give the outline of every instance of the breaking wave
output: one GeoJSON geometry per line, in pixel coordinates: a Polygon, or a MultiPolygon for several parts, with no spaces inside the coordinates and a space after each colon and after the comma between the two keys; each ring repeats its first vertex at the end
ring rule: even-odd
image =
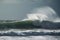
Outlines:
{"type": "Polygon", "coordinates": [[[51,7],[47,6],[39,8],[37,8],[33,10],[30,14],[27,14],[27,18],[23,20],[38,20],[42,21],[46,20],[47,21],[58,22],[60,21],[58,15],[56,13],[51,7]],[[59,20],[59,21],[58,21],[58,20],[59,20]]]}
{"type": "MultiPolygon", "coordinates": [[[[7,25],[6,27],[4,25],[6,25],[5,23],[2,27],[3,28],[5,27],[5,28],[8,28],[12,26],[12,28],[15,28],[16,27],[16,28],[22,27],[25,28],[25,27],[28,28],[28,27],[31,27],[34,28],[35,26],[34,24],[35,24],[35,21],[34,20],[40,20],[41,23],[39,23],[40,24],[36,23],[37,26],[36,27],[38,26],[39,28],[41,24],[41,28],[48,28],[48,29],[52,29],[53,28],[53,29],[60,28],[60,26],[59,25],[60,23],[53,23],[53,22],[57,22],[59,17],[58,16],[55,11],[50,7],[47,6],[45,7],[38,8],[33,10],[31,13],[31,14],[27,14],[27,18],[23,20],[33,20],[33,21],[30,21],[31,23],[34,22],[33,24],[29,24],[29,26],[25,26],[28,25],[29,22],[26,21],[26,22],[23,21],[23,22],[20,22],[20,24],[19,24],[19,22],[17,22],[17,27],[15,23],[7,25]],[[45,21],[45,22],[42,22],[42,21],[45,21]],[[52,22],[49,22],[49,21],[52,21],[52,22]],[[23,24],[24,26],[22,26],[23,24]],[[33,27],[32,25],[34,25],[33,27]],[[46,20],[46,21],[45,20],[46,20]],[[38,24],[38,25],[37,24],[38,24]],[[13,25],[13,26],[12,25],[13,25]],[[21,25],[21,26],[20,25],[21,25]],[[31,25],[31,26],[30,25],[31,25]]],[[[8,31],[0,31],[0,36],[41,36],[42,35],[60,36],[60,30],[55,31],[55,30],[52,31],[52,30],[46,30],[46,31],[43,31],[43,29],[42,30],[41,29],[37,29],[37,30],[35,29],[35,30],[33,29],[33,30],[31,29],[31,30],[28,30],[26,31],[24,30],[23,32],[22,30],[8,30],[8,31]]]]}

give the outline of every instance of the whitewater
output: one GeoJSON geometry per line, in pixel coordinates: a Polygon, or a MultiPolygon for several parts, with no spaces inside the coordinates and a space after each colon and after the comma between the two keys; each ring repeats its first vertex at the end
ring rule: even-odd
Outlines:
{"type": "MultiPolygon", "coordinates": [[[[36,36],[0,36],[0,40],[60,40],[60,36],[53,36],[47,35],[41,36],[43,35],[39,36],[38,35],[36,36]]],[[[29,33],[34,32],[45,32],[43,33],[50,32],[58,32],[56,33],[60,32],[60,30],[52,30],[40,29],[28,29],[30,30],[22,29],[17,30],[19,29],[9,29],[11,30],[6,31],[8,30],[2,31],[4,30],[0,31],[0,33],[4,34],[2,33],[7,33],[14,32],[15,33],[25,35],[21,32],[31,32],[29,33]]]]}
{"type": "Polygon", "coordinates": [[[54,37],[56,36],[35,36],[23,37],[19,37],[15,36],[17,37],[13,37],[9,36],[11,37],[6,36],[2,36],[1,38],[0,36],[0,40],[60,40],[60,37],[58,36],[54,37]]]}
{"type": "Polygon", "coordinates": [[[31,13],[27,14],[27,18],[23,19],[23,21],[26,20],[40,20],[40,22],[45,21],[49,21],[56,22],[60,22],[60,18],[59,17],[53,8],[52,8],[48,6],[44,6],[44,7],[37,8],[31,11],[31,13]]]}
{"type": "MultiPolygon", "coordinates": [[[[52,21],[52,22],[60,22],[60,20],[57,14],[56,13],[53,8],[49,7],[50,6],[40,7],[40,8],[37,8],[31,11],[31,13],[27,14],[27,18],[23,19],[22,21],[25,21],[25,20],[33,20],[34,21],[34,20],[40,20],[41,23],[42,21],[46,20],[46,21],[52,21]]],[[[0,36],[0,40],[60,40],[60,36],[45,35],[43,36],[41,35],[41,36],[40,35],[39,36],[37,35],[37,36],[33,36],[33,35],[32,36],[0,36]]],[[[23,34],[23,32],[28,33],[28,34],[32,32],[43,32],[46,33],[49,32],[50,34],[52,31],[53,33],[59,33],[60,32],[60,30],[48,30],[48,29],[31,29],[29,30],[29,29],[26,29],[26,30],[22,29],[21,30],[20,29],[10,29],[10,30],[6,30],[4,31],[2,30],[0,31],[1,34],[3,34],[3,33],[10,33],[10,32],[14,32],[14,33],[21,34],[21,35],[25,35],[25,34],[23,34]],[[30,32],[28,33],[28,32],[30,32]]]]}

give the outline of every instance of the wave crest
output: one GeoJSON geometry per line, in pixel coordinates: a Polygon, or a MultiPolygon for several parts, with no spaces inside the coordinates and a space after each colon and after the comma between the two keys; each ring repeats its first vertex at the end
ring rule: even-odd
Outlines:
{"type": "Polygon", "coordinates": [[[33,10],[30,14],[27,14],[27,18],[23,20],[36,20],[45,21],[45,20],[49,21],[53,21],[57,19],[58,17],[58,16],[54,10],[50,7],[48,6],[44,6],[46,7],[37,8],[33,10]]]}

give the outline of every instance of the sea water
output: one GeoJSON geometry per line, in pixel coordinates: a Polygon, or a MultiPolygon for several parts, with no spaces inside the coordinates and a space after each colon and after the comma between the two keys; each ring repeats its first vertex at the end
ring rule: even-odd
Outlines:
{"type": "MultiPolygon", "coordinates": [[[[35,36],[0,36],[0,40],[60,40],[60,36],[54,36],[46,35],[42,36],[44,35],[38,35],[40,36],[37,35],[35,36]]],[[[3,31],[4,30],[0,31],[0,33],[5,33],[12,32],[19,33],[17,34],[24,32],[60,32],[60,30],[54,30],[42,29],[27,29],[29,30],[25,29],[9,29],[11,30],[7,30],[3,31]]]]}

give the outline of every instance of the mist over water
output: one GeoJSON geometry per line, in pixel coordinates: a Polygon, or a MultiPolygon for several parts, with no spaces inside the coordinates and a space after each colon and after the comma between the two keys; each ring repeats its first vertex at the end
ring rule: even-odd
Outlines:
{"type": "Polygon", "coordinates": [[[54,10],[54,9],[48,6],[44,6],[44,7],[37,8],[30,12],[32,13],[28,14],[27,13],[27,18],[23,20],[36,20],[45,21],[43,20],[49,21],[56,22],[60,22],[60,19],[59,18],[57,14],[54,10]],[[58,20],[59,20],[59,21],[58,21],[58,20]]]}

